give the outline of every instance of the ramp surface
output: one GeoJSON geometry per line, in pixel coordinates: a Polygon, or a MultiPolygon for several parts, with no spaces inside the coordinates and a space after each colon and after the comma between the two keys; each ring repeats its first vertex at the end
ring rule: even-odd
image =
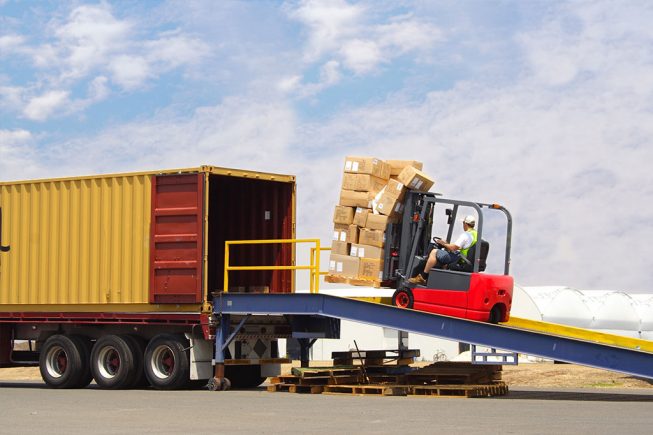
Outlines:
{"type": "Polygon", "coordinates": [[[264,294],[220,293],[214,297],[214,311],[217,315],[225,314],[278,315],[315,315],[343,319],[458,341],[507,350],[572,363],[610,370],[653,379],[653,353],[639,349],[619,346],[614,343],[608,344],[587,339],[554,334],[550,331],[529,329],[510,325],[496,325],[394,307],[386,305],[320,294],[264,294]]]}

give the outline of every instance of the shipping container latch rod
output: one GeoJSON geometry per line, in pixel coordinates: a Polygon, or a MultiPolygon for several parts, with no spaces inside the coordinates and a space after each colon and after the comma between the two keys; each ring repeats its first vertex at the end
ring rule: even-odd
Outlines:
{"type": "Polygon", "coordinates": [[[0,207],[0,252],[7,252],[10,250],[10,246],[3,246],[2,243],[2,210],[0,207]]]}

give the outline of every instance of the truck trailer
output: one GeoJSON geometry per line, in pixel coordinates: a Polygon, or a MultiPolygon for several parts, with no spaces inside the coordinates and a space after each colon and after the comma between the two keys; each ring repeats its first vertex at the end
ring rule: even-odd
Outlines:
{"type": "MultiPolygon", "coordinates": [[[[270,293],[293,293],[295,284],[293,270],[230,271],[228,289],[223,289],[226,240],[294,239],[295,235],[295,176],[204,166],[196,168],[0,183],[0,367],[38,365],[44,381],[53,388],[83,388],[94,379],[100,388],[126,388],[149,384],[158,389],[184,388],[191,380],[212,379],[216,320],[213,316],[213,292],[220,291],[270,293]]],[[[277,338],[288,336],[288,326],[277,319],[258,318],[245,324],[226,350],[224,370],[233,387],[253,387],[280,373],[280,364],[288,361],[279,357],[277,338]]],[[[295,265],[295,244],[235,245],[228,254],[232,265],[295,265]]]]}

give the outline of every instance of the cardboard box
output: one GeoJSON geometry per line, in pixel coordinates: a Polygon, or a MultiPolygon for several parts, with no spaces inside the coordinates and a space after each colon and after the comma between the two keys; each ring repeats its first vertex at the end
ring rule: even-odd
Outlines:
{"type": "Polygon", "coordinates": [[[406,166],[401,172],[398,177],[398,181],[402,183],[411,190],[428,191],[433,186],[434,180],[430,178],[424,173],[418,169],[411,166],[406,166]]]}
{"type": "Polygon", "coordinates": [[[368,174],[343,173],[342,189],[378,193],[386,184],[387,180],[368,174]]]}
{"type": "Polygon", "coordinates": [[[385,231],[388,224],[396,221],[388,216],[380,214],[368,214],[366,221],[365,228],[375,230],[385,231]]]}
{"type": "Polygon", "coordinates": [[[339,224],[335,224],[334,227],[333,240],[336,241],[351,243],[358,243],[358,238],[359,228],[353,224],[349,225],[339,224]]]}
{"type": "Polygon", "coordinates": [[[342,189],[340,193],[340,198],[339,205],[343,206],[354,207],[371,208],[370,204],[375,195],[371,192],[361,192],[343,189],[342,189]]]}
{"type": "Polygon", "coordinates": [[[396,198],[391,194],[387,192],[383,192],[377,200],[375,200],[375,205],[374,209],[376,212],[391,217],[389,218],[400,220],[403,210],[403,202],[396,198]]]}
{"type": "Polygon", "coordinates": [[[373,246],[381,248],[384,246],[385,240],[385,231],[381,230],[362,228],[360,230],[358,243],[360,244],[373,246]]]}
{"type": "Polygon", "coordinates": [[[331,254],[345,255],[345,256],[349,254],[350,250],[350,243],[339,241],[335,241],[335,239],[332,243],[331,248],[331,254]]]}
{"type": "Polygon", "coordinates": [[[349,173],[369,174],[383,179],[384,180],[388,180],[390,176],[390,166],[385,162],[379,159],[370,157],[347,156],[345,160],[344,172],[349,173]]]}
{"type": "Polygon", "coordinates": [[[390,175],[395,176],[399,175],[403,169],[407,166],[411,166],[419,170],[423,170],[423,166],[422,162],[410,160],[386,160],[386,163],[391,167],[390,175]]]}
{"type": "Polygon", "coordinates": [[[383,260],[384,256],[384,249],[382,248],[367,245],[359,244],[352,244],[350,250],[350,256],[354,257],[365,258],[369,258],[374,259],[383,260]]]}
{"type": "Polygon", "coordinates": [[[407,189],[404,184],[394,179],[389,179],[385,188],[384,192],[393,197],[399,200],[402,200],[407,189]]]}
{"type": "Polygon", "coordinates": [[[335,254],[331,253],[329,261],[329,273],[335,275],[346,277],[355,278],[358,276],[360,262],[360,258],[343,255],[335,254]]]}
{"type": "Polygon", "coordinates": [[[339,205],[335,207],[333,222],[336,224],[344,224],[348,225],[353,223],[354,213],[354,208],[345,206],[339,205]]]}
{"type": "Polygon", "coordinates": [[[354,214],[353,223],[354,224],[360,227],[365,227],[368,216],[369,215],[371,214],[371,209],[357,207],[354,214]]]}
{"type": "Polygon", "coordinates": [[[358,277],[361,278],[376,280],[382,280],[383,274],[383,260],[377,259],[361,258],[360,261],[359,268],[358,277]]]}

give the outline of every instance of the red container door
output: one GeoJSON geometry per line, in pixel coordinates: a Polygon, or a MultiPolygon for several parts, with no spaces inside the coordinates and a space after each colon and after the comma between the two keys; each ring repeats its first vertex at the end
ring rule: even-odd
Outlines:
{"type": "Polygon", "coordinates": [[[203,188],[204,178],[203,174],[185,174],[155,176],[152,185],[152,207],[150,269],[150,295],[149,299],[151,303],[202,303],[202,288],[203,204],[203,188]]]}

